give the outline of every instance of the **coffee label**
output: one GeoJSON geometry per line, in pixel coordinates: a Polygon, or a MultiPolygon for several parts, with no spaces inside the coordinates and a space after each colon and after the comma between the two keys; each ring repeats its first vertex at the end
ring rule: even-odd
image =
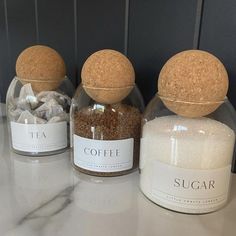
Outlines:
{"type": "Polygon", "coordinates": [[[65,122],[61,122],[46,124],[24,124],[13,122],[11,124],[12,145],[15,150],[23,151],[28,152],[46,152],[58,150],[62,149],[67,147],[67,122],[63,121],[65,122]]]}
{"type": "Polygon", "coordinates": [[[224,204],[227,200],[230,183],[231,169],[231,165],[221,168],[204,170],[194,169],[186,169],[166,164],[158,161],[154,161],[153,164],[151,183],[152,193],[152,197],[158,201],[162,205],[168,208],[172,206],[175,211],[175,207],[189,209],[196,209],[209,210],[215,208],[224,204]]]}
{"type": "Polygon", "coordinates": [[[74,164],[81,168],[86,169],[91,171],[102,172],[115,172],[127,170],[132,168],[133,164],[133,154],[134,142],[133,138],[120,140],[96,140],[84,138],[74,134],[74,164]]]}

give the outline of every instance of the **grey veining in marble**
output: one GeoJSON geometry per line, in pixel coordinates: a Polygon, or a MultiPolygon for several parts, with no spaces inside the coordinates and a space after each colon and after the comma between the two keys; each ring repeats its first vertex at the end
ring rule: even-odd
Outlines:
{"type": "Polygon", "coordinates": [[[171,212],[160,207],[149,201],[139,190],[137,172],[125,176],[112,178],[101,178],[83,175],[72,169],[70,162],[70,151],[52,157],[31,158],[18,155],[9,150],[6,121],[0,117],[0,220],[0,236],[70,236],[74,235],[85,236],[171,236],[175,235],[188,236],[236,236],[236,177],[233,177],[231,200],[225,208],[217,212],[204,215],[188,215],[171,212]]]}

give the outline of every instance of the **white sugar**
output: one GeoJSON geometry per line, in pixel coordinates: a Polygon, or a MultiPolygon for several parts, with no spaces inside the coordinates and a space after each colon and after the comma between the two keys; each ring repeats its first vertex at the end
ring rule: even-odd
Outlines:
{"type": "Polygon", "coordinates": [[[141,189],[146,196],[154,202],[160,205],[173,210],[188,213],[205,213],[217,210],[223,206],[227,201],[230,183],[230,172],[235,140],[235,135],[232,129],[220,122],[207,118],[199,118],[195,119],[185,118],[174,115],[172,116],[160,117],[146,123],[143,127],[143,132],[141,141],[140,162],[141,175],[140,180],[140,185],[141,189]]]}
{"type": "Polygon", "coordinates": [[[234,131],[223,123],[207,118],[190,119],[174,115],[172,116],[160,117],[148,122],[144,125],[141,143],[141,162],[140,167],[142,168],[153,160],[158,160],[162,162],[184,168],[195,169],[210,169],[219,168],[230,164],[231,162],[235,139],[234,131]]]}

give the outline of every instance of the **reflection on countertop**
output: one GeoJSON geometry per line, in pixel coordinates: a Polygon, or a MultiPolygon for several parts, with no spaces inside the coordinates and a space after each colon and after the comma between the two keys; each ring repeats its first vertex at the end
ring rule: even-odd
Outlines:
{"type": "Polygon", "coordinates": [[[204,215],[189,215],[172,212],[162,208],[149,201],[139,190],[139,175],[137,171],[131,174],[119,177],[93,177],[78,172],[73,169],[70,162],[70,150],[58,155],[46,157],[34,158],[18,155],[10,151],[7,134],[6,120],[0,117],[0,213],[0,236],[7,236],[70,236],[75,235],[90,236],[94,235],[121,236],[145,236],[164,235],[171,236],[175,235],[208,236],[234,236],[236,231],[235,221],[236,217],[236,179],[234,175],[231,200],[225,208],[217,212],[204,215]]]}

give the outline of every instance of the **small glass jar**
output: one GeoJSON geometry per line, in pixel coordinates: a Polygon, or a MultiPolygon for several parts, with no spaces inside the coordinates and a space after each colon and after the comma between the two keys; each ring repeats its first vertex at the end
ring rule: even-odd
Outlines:
{"type": "Polygon", "coordinates": [[[163,207],[176,211],[184,213],[197,214],[212,212],[217,210],[224,206],[227,202],[230,188],[231,168],[235,142],[235,129],[236,119],[235,110],[227,99],[223,101],[214,103],[193,103],[178,101],[172,101],[175,106],[187,106],[204,107],[219,106],[216,110],[207,116],[198,118],[188,118],[177,115],[169,110],[162,101],[166,98],[160,98],[157,94],[149,104],[144,115],[143,122],[140,155],[140,186],[143,193],[151,200],[155,203],[163,207]]]}
{"type": "Polygon", "coordinates": [[[141,94],[135,85],[133,89],[129,95],[119,103],[113,104],[102,104],[95,101],[87,95],[82,85],[78,87],[78,88],[72,101],[71,112],[71,137],[73,144],[73,155],[72,162],[74,167],[80,171],[91,175],[100,176],[116,176],[128,173],[134,170],[138,167],[139,157],[140,129],[141,127],[141,113],[144,108],[143,100],[141,94]]]}
{"type": "Polygon", "coordinates": [[[24,84],[16,77],[12,80],[7,93],[6,104],[10,143],[13,151],[19,154],[31,156],[42,156],[55,154],[63,152],[69,145],[69,112],[71,103],[71,99],[74,89],[69,79],[66,76],[56,91],[46,91],[34,92],[30,83],[24,84]]]}

